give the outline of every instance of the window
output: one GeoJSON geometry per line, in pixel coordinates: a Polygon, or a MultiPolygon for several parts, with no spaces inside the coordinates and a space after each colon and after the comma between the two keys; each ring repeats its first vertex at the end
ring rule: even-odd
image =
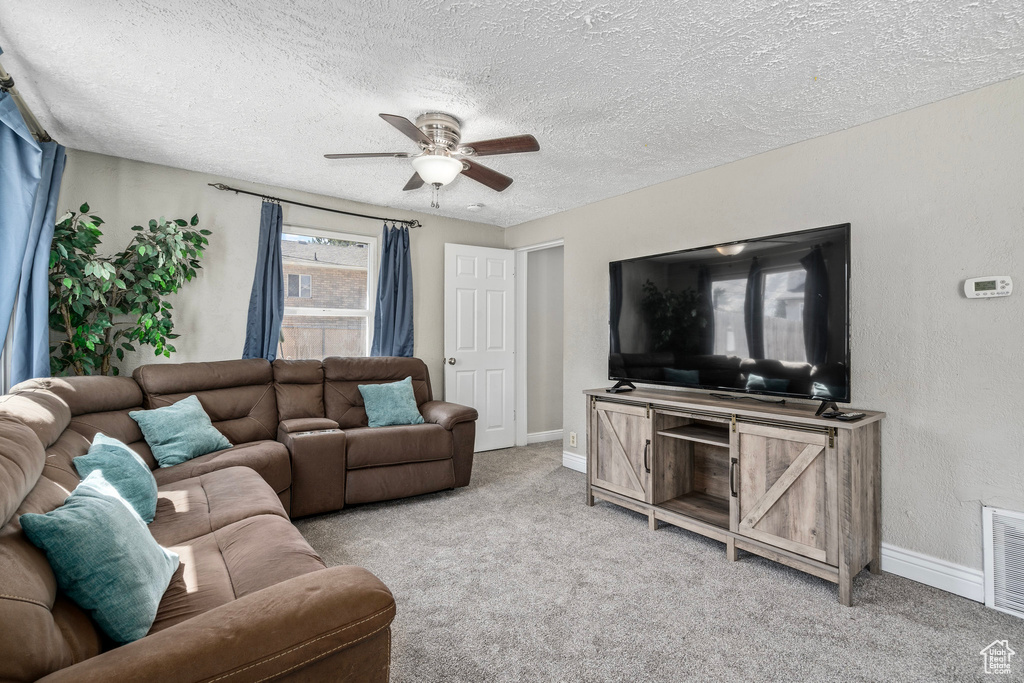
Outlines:
{"type": "Polygon", "coordinates": [[[288,284],[287,297],[292,298],[311,298],[311,280],[312,276],[307,274],[302,274],[288,273],[287,278],[288,284]]]}
{"type": "Polygon", "coordinates": [[[376,282],[376,238],[286,226],[281,243],[286,289],[285,306],[278,353],[280,359],[322,359],[329,356],[367,356],[370,350],[376,282]]]}
{"type": "Polygon", "coordinates": [[[807,353],[804,341],[803,313],[806,272],[803,267],[769,271],[764,273],[764,294],[763,317],[764,354],[766,358],[803,363],[807,361],[807,353]]]}

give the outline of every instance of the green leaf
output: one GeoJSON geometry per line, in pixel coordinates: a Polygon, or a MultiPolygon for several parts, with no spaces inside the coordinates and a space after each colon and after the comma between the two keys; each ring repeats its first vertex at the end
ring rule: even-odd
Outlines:
{"type": "Polygon", "coordinates": [[[152,230],[157,228],[158,224],[156,220],[154,219],[150,219],[148,223],[150,229],[152,230]]]}
{"type": "Polygon", "coordinates": [[[63,278],[62,283],[65,287],[70,288],[73,286],[73,281],[69,278],[63,278]]]}
{"type": "Polygon", "coordinates": [[[79,212],[83,214],[88,213],[90,209],[88,204],[87,203],[83,203],[80,207],[79,212]]]}
{"type": "Polygon", "coordinates": [[[143,230],[143,227],[138,225],[131,227],[131,230],[135,231],[139,231],[143,230]]]}
{"type": "Polygon", "coordinates": [[[190,222],[191,226],[197,226],[199,223],[199,219],[198,214],[196,214],[192,217],[190,222]]]}
{"type": "Polygon", "coordinates": [[[139,245],[138,249],[137,250],[140,256],[141,255],[145,255],[146,251],[146,247],[143,245],[139,245]]]}
{"type": "Polygon", "coordinates": [[[204,229],[203,229],[198,232],[203,235],[208,236],[212,234],[212,231],[204,229]]]}
{"type": "Polygon", "coordinates": [[[177,226],[182,227],[186,227],[188,224],[185,220],[181,219],[175,219],[174,222],[177,226]]]}

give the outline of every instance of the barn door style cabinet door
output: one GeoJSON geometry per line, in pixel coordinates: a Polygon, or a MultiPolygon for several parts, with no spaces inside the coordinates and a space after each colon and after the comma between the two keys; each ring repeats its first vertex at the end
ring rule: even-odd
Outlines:
{"type": "Polygon", "coordinates": [[[590,419],[590,441],[594,444],[589,461],[593,484],[607,490],[647,504],[651,502],[651,422],[648,407],[639,405],[594,401],[590,419]]]}
{"type": "Polygon", "coordinates": [[[662,521],[725,543],[728,559],[739,560],[743,550],[837,583],[840,603],[851,605],[853,578],[866,567],[876,574],[880,571],[880,425],[885,413],[866,411],[861,421],[842,423],[814,416],[814,405],[743,406],[704,394],[640,389],[611,399],[600,389],[588,391],[588,450],[587,505],[600,499],[647,514],[652,530],[662,521]]]}
{"type": "Polygon", "coordinates": [[[738,422],[731,443],[731,480],[730,530],[739,534],[823,563],[838,565],[838,538],[837,455],[834,443],[830,448],[827,429],[799,430],[738,422]]]}

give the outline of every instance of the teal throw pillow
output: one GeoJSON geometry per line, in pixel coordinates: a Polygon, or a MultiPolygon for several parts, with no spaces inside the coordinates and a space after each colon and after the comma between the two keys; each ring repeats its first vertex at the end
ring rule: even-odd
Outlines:
{"type": "Polygon", "coordinates": [[[665,380],[670,382],[689,385],[699,385],[699,370],[683,370],[665,367],[663,370],[665,380]]]}
{"type": "Polygon", "coordinates": [[[150,410],[129,412],[129,416],[138,423],[145,438],[161,468],[170,467],[202,455],[232,447],[231,443],[216,429],[196,396],[192,395],[170,406],[150,410]]]}
{"type": "Polygon", "coordinates": [[[789,386],[789,379],[783,379],[765,378],[755,374],[750,374],[747,381],[746,390],[759,391],[786,392],[789,386]]]}
{"type": "Polygon", "coordinates": [[[148,466],[137,453],[119,440],[97,433],[87,454],[73,459],[73,463],[80,476],[84,479],[93,471],[101,471],[104,477],[133,508],[147,524],[154,520],[157,502],[157,484],[148,466]]]}
{"type": "Polygon", "coordinates": [[[397,425],[423,424],[424,420],[418,410],[411,377],[408,377],[398,382],[383,384],[357,385],[363,399],[370,427],[397,425]]]}
{"type": "Polygon", "coordinates": [[[161,600],[179,563],[178,555],[158,545],[141,518],[98,470],[88,475],[58,508],[45,514],[22,514],[19,521],[29,540],[45,552],[60,589],[72,600],[90,614],[99,627],[113,640],[119,643],[131,642],[145,636],[152,626],[161,600]]]}

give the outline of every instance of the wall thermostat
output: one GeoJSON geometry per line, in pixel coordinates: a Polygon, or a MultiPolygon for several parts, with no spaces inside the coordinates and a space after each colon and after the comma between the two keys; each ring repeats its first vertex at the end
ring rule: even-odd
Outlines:
{"type": "Polygon", "coordinates": [[[1009,296],[1012,292],[1013,283],[1011,276],[984,276],[967,279],[964,283],[964,293],[969,298],[975,298],[1009,296]]]}

